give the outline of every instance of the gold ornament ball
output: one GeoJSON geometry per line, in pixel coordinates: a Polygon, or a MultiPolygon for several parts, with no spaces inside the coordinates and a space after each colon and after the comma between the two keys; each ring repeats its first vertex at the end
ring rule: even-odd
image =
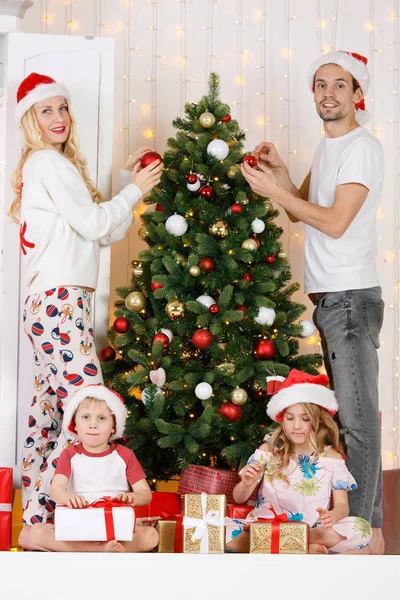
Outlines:
{"type": "Polygon", "coordinates": [[[230,398],[233,403],[240,406],[246,403],[248,397],[247,393],[244,389],[240,388],[235,388],[230,395],[230,398]]]}
{"type": "Polygon", "coordinates": [[[185,308],[184,304],[180,301],[176,299],[176,300],[171,301],[166,305],[165,309],[166,313],[170,319],[175,320],[177,320],[183,317],[185,313],[185,308]]]}
{"type": "Polygon", "coordinates": [[[252,251],[257,250],[258,246],[256,240],[249,238],[251,239],[247,239],[242,242],[241,247],[243,249],[252,251]]]}
{"type": "Polygon", "coordinates": [[[137,313],[141,312],[145,308],[147,304],[147,300],[145,296],[142,292],[131,292],[125,299],[125,305],[127,309],[137,313]]]}
{"type": "Polygon", "coordinates": [[[212,128],[215,123],[215,118],[213,114],[208,111],[205,112],[200,115],[199,120],[199,121],[203,128],[212,128]]]}
{"type": "Polygon", "coordinates": [[[146,225],[144,225],[140,227],[138,231],[138,238],[144,241],[148,238],[149,233],[148,229],[146,225]]]}
{"type": "Polygon", "coordinates": [[[287,254],[286,253],[282,251],[283,252],[279,252],[278,255],[278,257],[282,259],[286,259],[287,258],[287,254]]]}
{"type": "Polygon", "coordinates": [[[198,277],[201,273],[201,270],[199,266],[195,265],[194,265],[190,267],[189,271],[190,275],[194,277],[198,277]]]}
{"type": "Polygon", "coordinates": [[[229,166],[226,172],[227,177],[231,179],[234,179],[239,172],[240,174],[240,167],[238,164],[234,164],[229,166]]]}
{"type": "Polygon", "coordinates": [[[211,226],[209,230],[211,234],[221,238],[223,238],[227,237],[228,233],[228,228],[226,223],[222,221],[217,221],[211,226]]]}
{"type": "Polygon", "coordinates": [[[176,253],[175,256],[176,263],[183,267],[186,266],[187,262],[187,258],[183,255],[179,253],[176,253]]]}
{"type": "Polygon", "coordinates": [[[235,365],[232,363],[228,362],[224,362],[217,365],[217,369],[221,371],[224,375],[230,376],[234,374],[235,372],[235,365]]]}
{"type": "Polygon", "coordinates": [[[267,211],[267,213],[273,211],[273,207],[272,203],[268,200],[265,200],[264,203],[264,205],[267,211]]]}

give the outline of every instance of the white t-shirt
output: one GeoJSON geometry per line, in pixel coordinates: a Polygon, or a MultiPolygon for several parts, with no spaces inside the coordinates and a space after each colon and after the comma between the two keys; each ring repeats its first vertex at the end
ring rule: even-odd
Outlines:
{"type": "Polygon", "coordinates": [[[306,225],[305,254],[305,293],[311,293],[362,289],[380,285],[374,263],[376,256],[376,213],[381,199],[384,171],[384,160],[380,142],[364,128],[360,127],[339,138],[323,138],[316,151],[311,171],[309,202],[325,207],[333,205],[337,185],[350,183],[360,183],[370,190],[360,210],[346,231],[339,239],[335,239],[311,226],[306,225]]]}

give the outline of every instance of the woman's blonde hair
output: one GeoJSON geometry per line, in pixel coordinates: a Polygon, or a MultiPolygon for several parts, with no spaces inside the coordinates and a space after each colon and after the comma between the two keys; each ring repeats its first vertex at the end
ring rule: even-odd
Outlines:
{"type": "MultiPolygon", "coordinates": [[[[21,127],[24,134],[25,144],[21,158],[11,180],[14,193],[14,199],[8,214],[18,225],[20,216],[22,185],[22,175],[23,167],[26,161],[31,154],[37,151],[45,149],[55,149],[54,145],[44,138],[39,126],[34,106],[32,106],[21,119],[21,127]]],[[[101,193],[89,178],[86,159],[80,150],[78,140],[76,129],[76,122],[68,106],[71,123],[68,137],[63,146],[61,153],[77,168],[94,202],[98,203],[102,201],[103,197],[101,193]]]]}
{"type": "MultiPolygon", "coordinates": [[[[309,439],[309,444],[313,454],[312,459],[314,463],[324,451],[326,446],[330,446],[339,453],[343,455],[343,449],[339,440],[339,430],[337,425],[330,414],[326,410],[315,404],[309,403],[300,403],[310,420],[311,424],[311,429],[309,439]]],[[[294,449],[291,441],[287,436],[282,422],[274,431],[269,442],[271,452],[278,467],[273,474],[269,475],[272,480],[278,476],[289,484],[289,480],[285,472],[294,453],[294,449]]]]}

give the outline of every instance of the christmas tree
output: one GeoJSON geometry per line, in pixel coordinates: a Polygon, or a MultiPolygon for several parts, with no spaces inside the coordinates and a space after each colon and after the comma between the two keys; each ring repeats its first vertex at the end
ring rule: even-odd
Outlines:
{"type": "Polygon", "coordinates": [[[290,300],[299,285],[290,281],[291,275],[288,261],[279,241],[282,231],[273,221],[277,214],[268,200],[254,194],[241,174],[239,165],[244,159],[253,167],[256,163],[254,157],[243,154],[244,133],[229,113],[229,107],[220,100],[218,76],[211,73],[208,93],[198,104],[188,103],[185,107],[185,118],[177,118],[173,124],[178,131],[175,138],[170,138],[163,158],[165,167],[160,184],[145,201],[156,206],[155,211],[143,214],[139,236],[147,242],[149,248],[139,253],[139,261],[133,261],[132,286],[116,289],[122,300],[116,302],[115,321],[110,333],[110,344],[101,354],[105,382],[122,395],[128,407],[127,443],[143,465],[148,477],[164,480],[186,468],[189,463],[236,468],[245,462],[270,428],[265,411],[268,395],[277,376],[285,377],[292,367],[315,374],[321,362],[320,354],[298,355],[299,339],[304,332],[300,317],[305,307],[290,300]]]}

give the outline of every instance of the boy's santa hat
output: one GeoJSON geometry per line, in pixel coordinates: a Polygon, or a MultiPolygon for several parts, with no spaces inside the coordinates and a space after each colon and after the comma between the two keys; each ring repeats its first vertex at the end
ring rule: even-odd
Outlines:
{"type": "Polygon", "coordinates": [[[277,422],[282,422],[285,410],[289,407],[299,403],[306,404],[310,403],[315,404],[326,410],[332,416],[338,411],[338,404],[333,391],[325,387],[329,384],[329,379],[326,375],[322,374],[315,376],[292,368],[287,378],[283,382],[268,404],[267,409],[267,413],[270,418],[277,422]]]}
{"type": "Polygon", "coordinates": [[[92,384],[79,389],[68,403],[64,411],[63,422],[63,427],[64,433],[68,438],[69,432],[76,433],[74,416],[81,402],[88,398],[93,398],[104,401],[115,418],[115,432],[110,438],[110,440],[120,439],[123,435],[125,427],[127,412],[123,399],[118,393],[101,384],[92,384]]]}
{"type": "MultiPolygon", "coordinates": [[[[321,55],[318,59],[313,62],[307,74],[307,80],[312,91],[314,91],[314,80],[317,70],[321,67],[328,64],[335,64],[340,66],[351,74],[355,78],[365,97],[368,93],[370,82],[370,77],[367,65],[368,59],[360,54],[343,51],[332,51],[321,55]]],[[[369,121],[369,114],[365,107],[364,97],[355,107],[356,111],[356,120],[361,126],[369,121]]]]}
{"type": "Polygon", "coordinates": [[[36,73],[30,73],[21,83],[17,92],[17,105],[15,111],[15,117],[17,124],[20,124],[22,118],[27,111],[35,104],[40,101],[57,96],[62,96],[66,101],[70,102],[70,94],[64,85],[55,81],[55,80],[48,76],[36,73]]]}

